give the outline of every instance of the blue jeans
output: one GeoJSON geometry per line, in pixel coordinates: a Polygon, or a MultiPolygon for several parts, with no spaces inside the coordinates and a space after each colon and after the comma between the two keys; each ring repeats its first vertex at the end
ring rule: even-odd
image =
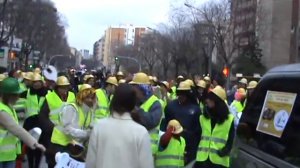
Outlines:
{"type": "Polygon", "coordinates": [[[15,168],[16,166],[16,162],[14,161],[8,161],[6,162],[0,162],[0,168],[15,168]]]}

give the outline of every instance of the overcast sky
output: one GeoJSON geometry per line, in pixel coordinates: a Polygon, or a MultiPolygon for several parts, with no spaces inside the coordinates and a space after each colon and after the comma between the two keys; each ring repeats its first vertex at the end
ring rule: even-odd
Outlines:
{"type": "Polygon", "coordinates": [[[64,16],[64,20],[66,20],[68,25],[67,32],[68,39],[70,46],[75,47],[78,49],[87,49],[92,50],[94,42],[101,38],[106,28],[110,26],[118,26],[122,24],[132,24],[135,26],[142,26],[155,28],[157,24],[168,21],[168,16],[170,9],[170,1],[174,5],[183,5],[186,0],[85,0],[81,1],[77,0],[53,0],[59,12],[64,16]]]}

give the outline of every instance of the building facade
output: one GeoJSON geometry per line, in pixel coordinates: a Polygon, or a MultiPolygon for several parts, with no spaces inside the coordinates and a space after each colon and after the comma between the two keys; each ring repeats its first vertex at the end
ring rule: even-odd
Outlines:
{"type": "Polygon", "coordinates": [[[257,38],[263,53],[262,62],[266,67],[268,69],[279,65],[297,62],[299,61],[299,39],[298,35],[299,29],[299,0],[232,0],[231,10],[232,12],[231,18],[233,19],[235,32],[234,35],[235,42],[239,44],[241,48],[257,38]]]}

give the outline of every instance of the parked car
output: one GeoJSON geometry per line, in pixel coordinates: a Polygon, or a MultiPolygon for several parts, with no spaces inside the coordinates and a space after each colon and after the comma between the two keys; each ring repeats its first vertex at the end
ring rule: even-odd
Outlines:
{"type": "Polygon", "coordinates": [[[237,129],[237,132],[231,157],[232,163],[231,167],[238,168],[287,168],[300,167],[300,64],[292,64],[277,67],[270,70],[260,81],[257,87],[250,98],[247,100],[247,104],[244,110],[237,129]]]}

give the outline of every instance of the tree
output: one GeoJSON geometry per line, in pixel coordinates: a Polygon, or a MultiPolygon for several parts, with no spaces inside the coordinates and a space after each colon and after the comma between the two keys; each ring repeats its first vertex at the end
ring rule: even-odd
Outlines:
{"type": "Polygon", "coordinates": [[[148,71],[149,69],[149,74],[153,74],[153,70],[155,65],[157,62],[156,57],[157,59],[157,55],[158,49],[157,49],[155,44],[156,40],[156,33],[158,32],[152,32],[154,33],[149,33],[144,35],[144,36],[141,40],[141,45],[139,48],[139,56],[140,58],[147,67],[148,71]]]}
{"type": "Polygon", "coordinates": [[[7,0],[2,0],[4,1],[0,2],[0,47],[7,45],[9,39],[13,34],[15,30],[16,24],[15,26],[16,12],[16,6],[9,1],[7,0]]]}

